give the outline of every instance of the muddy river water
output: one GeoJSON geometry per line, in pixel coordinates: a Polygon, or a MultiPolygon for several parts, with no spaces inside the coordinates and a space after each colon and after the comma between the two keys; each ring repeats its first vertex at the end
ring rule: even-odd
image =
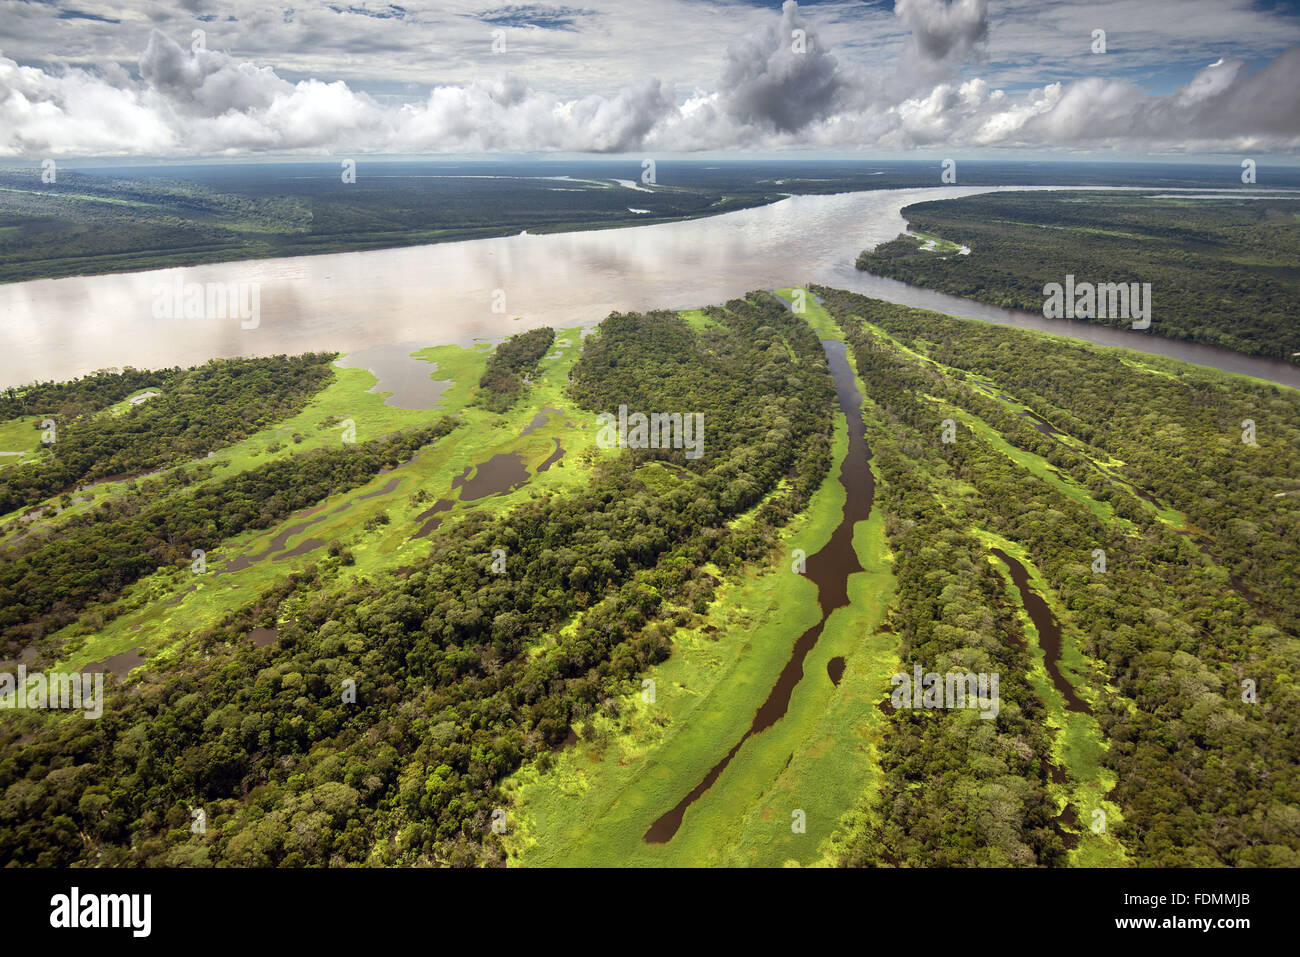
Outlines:
{"type": "Polygon", "coordinates": [[[899,209],[912,203],[990,192],[1001,188],[948,186],[791,197],[770,205],[692,221],[595,231],[519,236],[382,250],[201,265],[169,269],[0,284],[0,388],[41,379],[66,379],[100,368],[129,365],[145,368],[200,364],[210,358],[304,352],[377,350],[357,364],[395,363],[392,404],[417,407],[435,387],[407,373],[421,366],[404,355],[410,344],[472,344],[544,324],[559,328],[597,323],[612,311],[692,307],[726,300],[753,290],[815,281],[914,306],[1138,349],[1300,386],[1300,366],[1134,332],[993,307],[858,272],[852,266],[860,250],[894,238],[907,227],[899,209]],[[215,315],[202,318],[155,318],[154,305],[176,285],[258,289],[256,319],[215,315]]]}

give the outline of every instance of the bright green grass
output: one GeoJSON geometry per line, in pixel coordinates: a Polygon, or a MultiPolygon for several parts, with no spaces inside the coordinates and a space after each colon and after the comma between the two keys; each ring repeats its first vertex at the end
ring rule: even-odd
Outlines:
{"type": "MultiPolygon", "coordinates": [[[[412,354],[431,362],[430,376],[439,380],[454,379],[433,410],[405,410],[383,404],[391,392],[371,393],[378,380],[368,369],[331,366],[333,381],[315,395],[300,413],[229,446],[200,461],[214,466],[213,478],[218,479],[262,465],[278,457],[338,446],[343,437],[344,423],[350,421],[355,429],[355,439],[359,444],[399,430],[428,424],[446,413],[458,413],[475,389],[486,363],[486,353],[477,350],[491,346],[487,343],[472,350],[453,345],[435,347],[412,354]],[[303,437],[300,443],[293,442],[295,433],[303,437]]],[[[110,498],[130,494],[138,481],[99,482],[74,496],[76,504],[63,512],[66,517],[87,511],[110,498]]],[[[107,410],[128,407],[126,399],[107,410]]],[[[152,390],[144,387],[137,394],[152,390]]],[[[56,496],[45,504],[58,501],[56,496]]]]}
{"type": "MultiPolygon", "coordinates": [[[[326,425],[330,420],[352,420],[359,443],[405,428],[415,427],[436,419],[440,413],[398,409],[382,404],[389,393],[375,394],[367,392],[377,381],[373,374],[363,369],[345,369],[333,367],[334,381],[321,390],[301,412],[276,426],[271,426],[198,461],[214,466],[213,481],[265,464],[275,458],[328,447],[337,447],[342,440],[343,427],[326,425]],[[293,443],[295,432],[304,437],[302,443],[293,443]],[[272,450],[277,443],[283,448],[272,450]]],[[[74,505],[61,513],[63,518],[88,511],[110,499],[131,494],[142,479],[95,483],[82,492],[73,493],[74,505]]],[[[62,518],[52,514],[45,522],[56,524],[62,518]]],[[[58,502],[57,495],[44,504],[58,502]]]]}
{"type": "MultiPolygon", "coordinates": [[[[1036,627],[1023,607],[1008,568],[992,554],[988,559],[1005,575],[1007,596],[1017,607],[1033,662],[1029,675],[1030,685],[1048,710],[1047,728],[1055,734],[1051,758],[1074,779],[1064,785],[1049,784],[1049,791],[1062,809],[1067,801],[1073,805],[1078,819],[1072,831],[1079,836],[1079,845],[1068,853],[1071,866],[1096,867],[1127,866],[1131,863],[1122,845],[1110,833],[1122,819],[1119,806],[1105,798],[1117,782],[1114,773],[1101,767],[1101,757],[1109,747],[1096,716],[1068,711],[1065,701],[1048,674],[1036,627]],[[1099,808],[1104,812],[1104,829],[1093,813],[1099,808]]],[[[987,530],[975,528],[972,533],[989,547],[998,547],[1022,563],[1029,576],[1029,586],[1047,603],[1062,630],[1060,669],[1077,694],[1095,710],[1099,710],[1099,695],[1093,685],[1079,675],[1100,675],[1100,668],[1086,658],[1078,648],[1078,630],[1061,602],[1022,547],[987,530]]]]}
{"type": "MultiPolygon", "coordinates": [[[[1088,508],[1098,520],[1104,523],[1117,523],[1130,532],[1134,532],[1132,524],[1116,515],[1109,503],[1100,502],[1091,496],[1087,490],[1056,470],[1042,457],[1010,444],[993,428],[977,416],[964,410],[946,404],[934,397],[926,396],[943,409],[943,415],[962,422],[991,447],[1009,458],[1022,468],[1051,485],[1064,496],[1088,508]]],[[[957,441],[961,441],[961,436],[958,432],[957,441]]]]}
{"type": "Polygon", "coordinates": [[[140,200],[133,200],[67,192],[53,193],[48,191],[33,189],[22,189],[10,187],[0,187],[0,191],[40,196],[52,196],[63,199],[71,199],[122,206],[159,208],[161,204],[147,202],[140,200]]]}
{"type": "MultiPolygon", "coordinates": [[[[831,339],[843,342],[843,334],[833,318],[816,300],[813,294],[805,290],[803,318],[822,340],[831,339]]],[[[788,303],[793,303],[795,296],[795,290],[803,287],[787,287],[773,290],[774,294],[788,303]]],[[[856,367],[850,352],[850,362],[856,367]]]]}
{"type": "Polygon", "coordinates": [[[709,316],[701,309],[690,309],[688,310],[680,310],[678,314],[694,331],[700,332],[710,329],[722,328],[720,324],[709,316]]]}
{"type": "Polygon", "coordinates": [[[22,452],[24,455],[0,455],[0,470],[23,462],[30,462],[40,447],[41,431],[39,427],[41,416],[31,416],[0,422],[0,452],[22,452]]]}
{"type": "MultiPolygon", "coordinates": [[[[1088,445],[1081,440],[1057,428],[1053,441],[1057,441],[1091,462],[1106,476],[1122,484],[1124,477],[1120,471],[1126,463],[1088,445]]],[[[1188,526],[1186,516],[1178,510],[1165,506],[1158,507],[1139,496],[1134,495],[1135,500],[1152,511],[1164,522],[1179,530],[1185,530],[1188,526]]],[[[1013,413],[1038,412],[1022,403],[1005,399],[993,391],[1001,392],[1000,388],[988,376],[976,376],[989,388],[980,390],[1013,413]]],[[[1168,375],[1168,373],[1134,364],[1138,368],[1155,375],[1168,375]]],[[[1182,436],[1173,436],[1173,441],[1181,442],[1182,436]]]]}
{"type": "MultiPolygon", "coordinates": [[[[430,538],[411,539],[419,526],[414,517],[442,497],[454,500],[454,508],[442,514],[444,527],[464,515],[467,509],[497,513],[541,492],[570,488],[586,481],[583,452],[594,445],[594,420],[574,408],[564,395],[568,371],[578,354],[578,329],[558,332],[556,344],[524,398],[503,416],[470,405],[489,350],[439,346],[415,354],[432,362],[430,375],[440,380],[453,379],[435,410],[402,410],[383,405],[384,395],[367,392],[377,381],[366,369],[334,369],[337,378],[298,416],[246,439],[205,461],[230,463],[214,473],[221,477],[312,448],[335,447],[342,441],[342,420],[352,420],[358,443],[455,413],[463,422],[454,432],[418,453],[414,460],[356,489],[330,498],[314,515],[326,517],[288,538],[282,550],[232,574],[215,574],[237,557],[263,555],[279,532],[308,519],[305,509],[270,529],[247,533],[207,550],[207,573],[196,576],[188,568],[163,570],[134,585],[116,605],[123,613],[78,644],[75,637],[63,664],[75,666],[134,648],[143,648],[147,657],[163,656],[181,646],[189,633],[212,625],[229,610],[252,599],[285,575],[315,562],[337,569],[337,588],[361,576],[373,576],[414,562],[428,552],[430,538]],[[461,503],[451,479],[498,453],[521,452],[532,479],[510,494],[461,503]],[[339,567],[322,545],[289,559],[275,559],[308,539],[339,540],[355,556],[355,565],[339,567]],[[548,405],[561,410],[526,438],[518,438],[538,410],[548,405]],[[563,443],[566,456],[544,473],[536,474],[536,467],[553,453],[557,437],[563,443]],[[366,532],[363,523],[383,511],[391,521],[366,532]],[[428,501],[412,502],[412,495],[422,488],[428,501]],[[300,444],[291,441],[295,432],[305,437],[300,444]],[[277,441],[284,448],[269,451],[277,441]]],[[[77,626],[70,626],[59,637],[72,637],[77,626]]]]}
{"type": "MultiPolygon", "coordinates": [[[[945,414],[964,423],[991,446],[1036,476],[1050,483],[1062,494],[1085,506],[1102,522],[1116,523],[1131,533],[1135,533],[1132,523],[1116,515],[1111,505],[1094,498],[1088,490],[1052,466],[1043,457],[1008,443],[999,432],[974,413],[945,404],[935,397],[925,396],[943,407],[945,414]]],[[[914,361],[926,363],[952,376],[957,371],[903,344],[875,325],[867,323],[880,342],[893,348],[914,361]]],[[[1101,454],[1072,436],[1062,433],[1062,441],[1075,452],[1093,462],[1105,473],[1113,476],[1124,463],[1107,455],[1103,461],[1101,454]]],[[[974,376],[978,390],[1012,412],[1035,411],[1020,403],[1001,398],[993,392],[1002,391],[996,382],[987,376],[974,376]]],[[[1187,529],[1186,517],[1180,511],[1167,507],[1158,508],[1140,497],[1134,496],[1135,501],[1154,512],[1164,522],[1179,530],[1187,529]]]]}
{"type": "MultiPolygon", "coordinates": [[[[779,564],[721,586],[706,618],[719,631],[712,638],[696,629],[678,630],[672,658],[647,674],[657,687],[654,705],[634,694],[622,704],[631,717],[620,733],[601,718],[582,734],[587,740],[561,754],[553,772],[539,776],[534,768],[519,772],[508,787],[519,789],[516,812],[520,819],[512,844],[524,864],[700,864],[716,861],[721,852],[750,857],[774,837],[791,838],[788,810],[775,828],[761,818],[738,819],[735,808],[755,806],[768,787],[789,787],[792,777],[782,775],[782,764],[811,728],[801,726],[834,692],[824,668],[832,653],[850,653],[862,643],[865,627],[851,628],[847,609],[838,611],[805,663],[806,677],[794,694],[786,720],[748,743],[712,789],[691,808],[677,837],[667,845],[647,845],[640,839],[652,822],[684,796],[744,732],[788,659],[793,638],[820,618],[814,584],[790,570],[789,557],[795,547],[811,554],[827,541],[842,511],[843,493],[836,481],[826,483],[783,539],[779,564]],[[819,685],[810,702],[805,692],[814,684],[819,685]]],[[[825,802],[826,795],[813,794],[797,806],[809,811],[809,834],[800,836],[804,859],[814,856],[819,831],[829,831],[839,810],[853,801],[825,802]]],[[[846,670],[843,689],[864,669],[855,657],[846,670]]],[[[783,851],[768,863],[781,863],[791,852],[783,851]]],[[[844,436],[835,449],[842,456],[848,442],[844,436]]]]}
{"type": "MultiPolygon", "coordinates": [[[[953,418],[960,419],[991,446],[1037,477],[1049,482],[1061,493],[1089,509],[1099,521],[1117,524],[1132,533],[1136,533],[1132,523],[1116,514],[1112,506],[1093,497],[1089,490],[1052,466],[1042,457],[1013,445],[1005,440],[1000,433],[981,418],[965,410],[944,405],[953,418]]],[[[1144,507],[1154,512],[1161,521],[1177,530],[1188,529],[1186,517],[1178,510],[1168,507],[1157,507],[1136,494],[1133,499],[1144,507]]],[[[1066,444],[1079,454],[1091,460],[1109,475],[1115,473],[1115,466],[1123,466],[1122,462],[1109,458],[1104,463],[1078,442],[1066,437],[1066,444]]],[[[1003,403],[1012,408],[1024,408],[1017,403],[1003,403]]]]}
{"type": "Polygon", "coordinates": [[[1003,220],[994,220],[993,222],[1028,228],[1046,229],[1111,236],[1146,241],[1150,241],[1157,238],[1147,235],[1129,233],[1092,227],[1085,227],[1078,225],[1062,226],[1038,223],[1031,223],[1003,220]]]}
{"type": "Polygon", "coordinates": [[[103,409],[96,413],[97,416],[121,416],[132,409],[151,401],[162,394],[162,388],[146,387],[135,391],[128,397],[103,409]],[[155,394],[141,402],[132,402],[132,400],[151,393],[155,394]]]}
{"type": "MultiPolygon", "coordinates": [[[[528,765],[506,783],[516,801],[508,845],[515,863],[529,865],[776,865],[818,862],[844,811],[879,784],[875,747],[883,731],[883,716],[874,708],[898,665],[891,636],[873,634],[892,596],[893,581],[880,512],[854,527],[854,546],[866,571],[849,578],[850,605],[834,612],[808,658],[784,719],[746,743],[714,785],[690,807],[675,838],[665,845],[647,845],[641,838],[650,825],[694,787],[743,734],[789,658],[794,639],[820,618],[815,585],[790,568],[794,549],[811,554],[824,545],[841,519],[845,493],[838,480],[839,462],[847,451],[847,427],[841,418],[836,423],[832,470],[803,513],[785,529],[773,563],[722,584],[706,617],[716,635],[689,628],[675,633],[673,657],[647,674],[656,684],[653,704],[637,693],[624,700],[621,720],[598,718],[585,723],[578,744],[562,752],[549,773],[528,765]],[[846,657],[846,670],[838,688],[828,679],[827,663],[834,656],[846,657]],[[807,833],[795,833],[791,826],[795,810],[804,813],[807,833]]],[[[840,337],[830,317],[809,297],[806,318],[824,337],[840,337]]]]}
{"type": "Polygon", "coordinates": [[[941,253],[950,253],[959,252],[961,248],[960,244],[929,234],[913,230],[909,234],[920,239],[923,243],[928,242],[934,244],[929,251],[941,253]]]}
{"type": "MultiPolygon", "coordinates": [[[[1035,627],[1021,608],[1021,615],[1034,660],[1030,682],[1049,710],[1049,725],[1057,732],[1053,758],[1067,770],[1073,780],[1070,791],[1052,784],[1054,796],[1062,806],[1068,797],[1078,813],[1079,846],[1070,852],[1070,863],[1079,866],[1122,866],[1128,862],[1122,846],[1109,836],[1091,831],[1093,809],[1104,808],[1111,829],[1119,819],[1119,808],[1104,798],[1115,783],[1113,775],[1100,767],[1100,758],[1106,746],[1099,724],[1093,716],[1070,713],[1047,672],[1035,627]]],[[[1022,562],[1031,576],[1031,586],[1046,599],[1063,628],[1064,637],[1060,667],[1082,697],[1095,707],[1097,699],[1090,686],[1078,679],[1078,675],[1099,674],[1098,668],[1084,657],[1072,635],[1072,621],[1027,555],[1018,545],[982,530],[974,531],[987,544],[999,546],[1022,562]]],[[[1043,458],[1010,445],[983,420],[955,408],[952,412],[989,444],[1062,492],[1092,509],[1099,519],[1132,527],[1116,516],[1109,505],[1095,501],[1089,493],[1049,467],[1043,458]]],[[[872,327],[886,341],[913,360],[943,366],[872,327]]],[[[975,489],[955,483],[951,495],[973,494],[975,489]]],[[[1028,408],[1016,403],[997,400],[1014,412],[1028,408]]],[[[1018,592],[1008,578],[1009,594],[1019,606],[1018,592]]],[[[865,810],[858,810],[849,817],[860,821],[865,810]]],[[[1081,443],[1070,443],[1082,454],[1088,454],[1081,443]]],[[[859,808],[870,808],[870,799],[858,802],[859,808]]],[[[980,376],[993,389],[997,384],[980,376]]]]}

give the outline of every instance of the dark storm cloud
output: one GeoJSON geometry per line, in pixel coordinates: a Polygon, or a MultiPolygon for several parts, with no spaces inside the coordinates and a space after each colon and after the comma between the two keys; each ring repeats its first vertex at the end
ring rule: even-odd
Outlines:
{"type": "Polygon", "coordinates": [[[895,15],[911,33],[911,41],[914,51],[923,59],[928,61],[963,60],[969,57],[988,37],[988,4],[986,0],[896,0],[895,15]]]}
{"type": "Polygon", "coordinates": [[[83,20],[113,24],[120,24],[122,21],[118,19],[71,9],[66,9],[59,12],[58,19],[65,20],[83,20]]]}
{"type": "Polygon", "coordinates": [[[794,132],[835,112],[843,86],[835,60],[799,16],[797,4],[792,0],[783,4],[781,19],[757,35],[743,39],[728,50],[722,80],[726,112],[739,123],[769,127],[781,132],[794,132]]]}

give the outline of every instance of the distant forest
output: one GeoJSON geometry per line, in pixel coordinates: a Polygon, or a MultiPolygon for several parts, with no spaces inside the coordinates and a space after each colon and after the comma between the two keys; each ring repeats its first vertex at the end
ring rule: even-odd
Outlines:
{"type": "MultiPolygon", "coordinates": [[[[1296,320],[1296,303],[1300,301],[1300,199],[1272,196],[1247,199],[1190,199],[1171,194],[1141,195],[1059,192],[1043,193],[996,193],[911,205],[901,211],[913,230],[969,247],[969,255],[924,250],[922,240],[908,234],[859,255],[857,269],[996,305],[1043,313],[1045,284],[1065,282],[1065,273],[1073,273],[1076,282],[1150,283],[1153,307],[1150,334],[1220,346],[1242,352],[1300,361],[1300,324],[1296,320]]],[[[1096,319],[1108,325],[1129,325],[1125,319],[1096,319]]]]}
{"type": "MultiPolygon", "coordinates": [[[[341,162],[109,167],[83,171],[58,167],[54,183],[43,181],[41,168],[0,169],[0,282],[250,259],[386,248],[501,236],[649,224],[719,214],[774,202],[787,195],[940,185],[938,163],[896,162],[767,161],[713,163],[665,160],[658,163],[650,191],[618,185],[617,178],[642,187],[640,162],[388,162],[359,157],[354,182],[343,183],[341,162]]],[[[1170,179],[1171,167],[1147,164],[1061,163],[1019,164],[963,162],[959,174],[962,185],[1165,185],[1170,179]]],[[[1235,166],[1178,166],[1178,185],[1224,187],[1236,182],[1235,166]]],[[[1277,184],[1300,185],[1300,179],[1280,169],[1268,173],[1277,184]]]]}

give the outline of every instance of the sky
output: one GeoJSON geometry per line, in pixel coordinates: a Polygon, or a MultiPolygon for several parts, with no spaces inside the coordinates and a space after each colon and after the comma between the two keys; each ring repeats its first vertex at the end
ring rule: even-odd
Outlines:
{"type": "Polygon", "coordinates": [[[1222,155],[1297,159],[1300,145],[1300,3],[1245,0],[803,0],[575,0],[553,3],[338,0],[170,0],[0,0],[0,158],[132,157],[175,158],[381,154],[770,155],[796,150],[815,155],[1120,158],[1222,155]]]}

